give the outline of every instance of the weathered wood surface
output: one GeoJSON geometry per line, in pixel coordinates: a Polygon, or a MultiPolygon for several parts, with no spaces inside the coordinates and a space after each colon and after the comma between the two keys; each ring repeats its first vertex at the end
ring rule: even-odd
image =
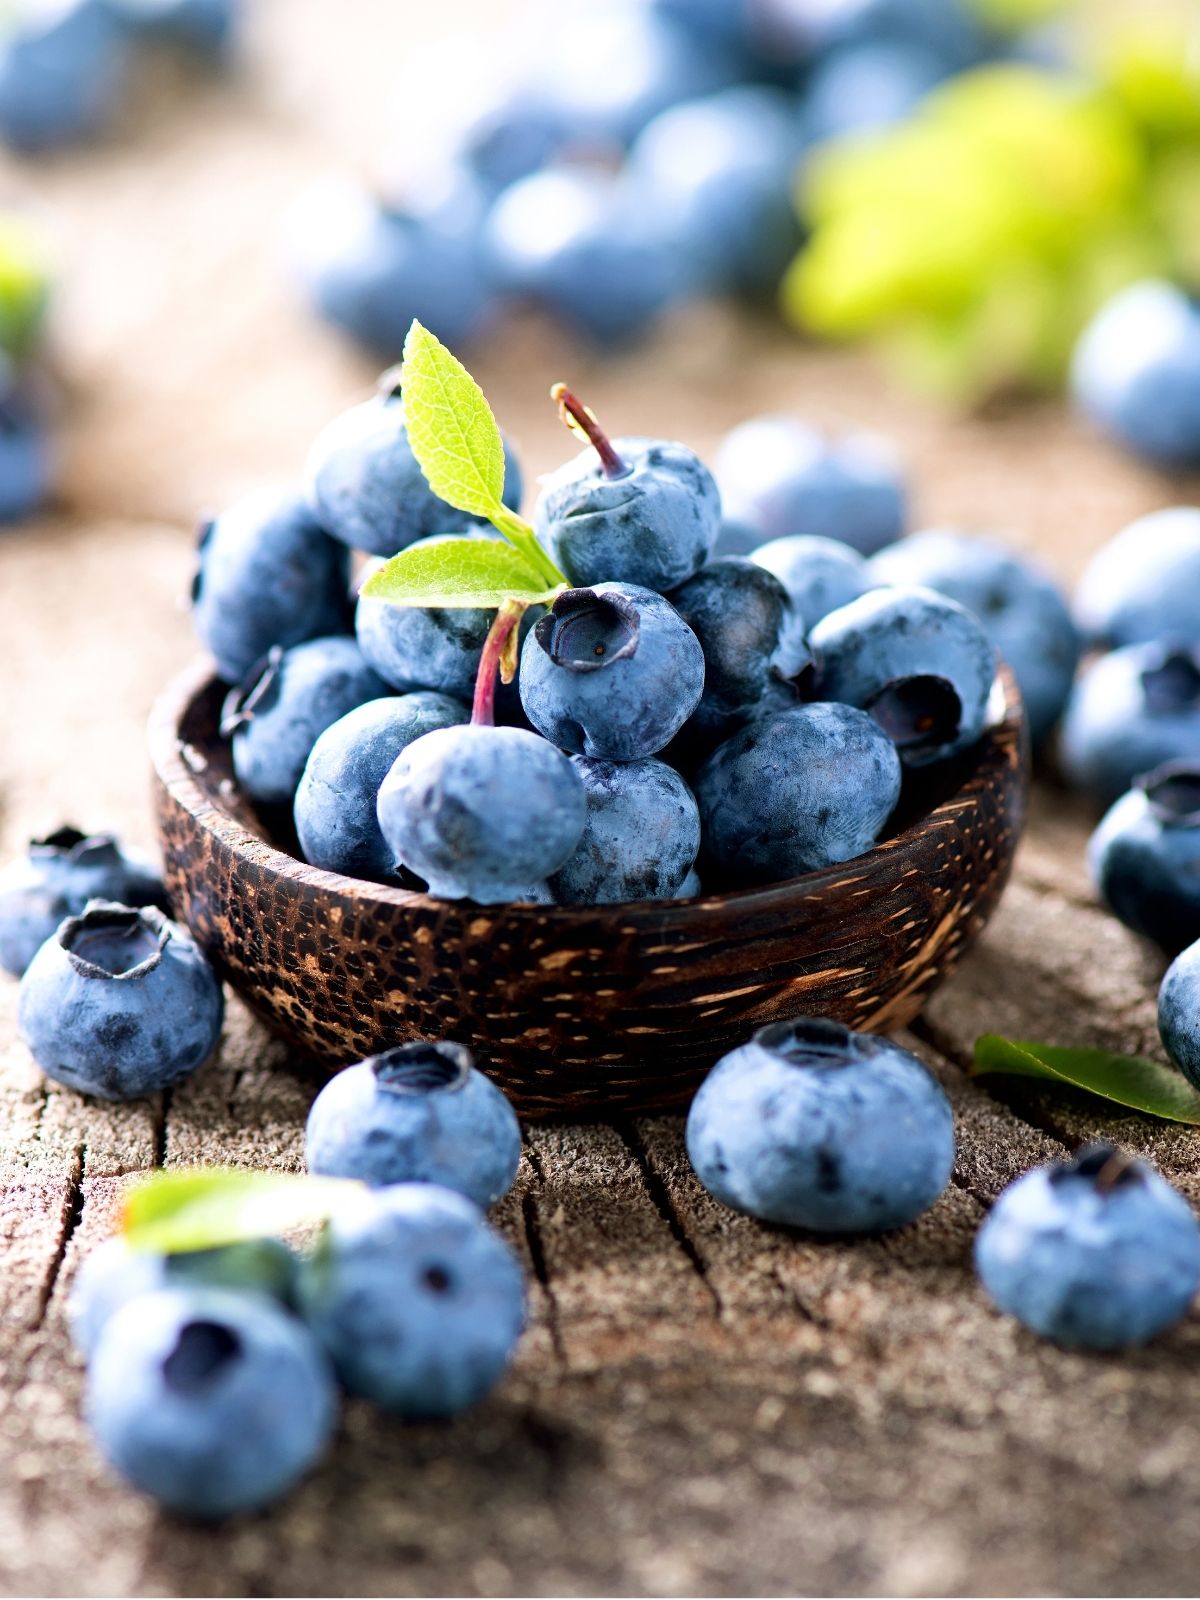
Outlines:
{"type": "MultiPolygon", "coordinates": [[[[403,1427],[352,1404],[330,1461],[279,1510],[212,1533],[163,1519],[104,1472],[77,1417],[82,1375],[64,1337],[63,1298],[81,1256],[107,1233],[126,1177],[157,1165],[217,1160],[296,1168],[310,1089],[235,1002],[220,1058],[166,1104],[105,1109],[43,1084],[14,1033],[15,989],[0,988],[0,1584],[8,1594],[1195,1593],[1200,1534],[1200,1321],[1128,1358],[1064,1355],[1022,1334],[987,1307],[970,1272],[970,1238],[998,1189],[1027,1166],[1101,1133],[1149,1154],[1200,1203],[1197,1135],[1030,1089],[972,1086],[959,1068],[981,1028],[1151,1050],[1157,959],[1094,907],[1081,863],[1087,814],[1044,785],[1014,883],[982,947],[932,1005],[914,1040],[953,1096],[960,1121],[955,1183],[920,1224],[886,1240],[829,1244],[762,1228],[715,1207],[689,1175],[677,1119],[531,1130],[518,1186],[498,1217],[530,1265],[534,1316],[514,1371],[491,1403],[449,1427],[403,1427]]],[[[295,473],[314,427],[368,384],[371,372],[292,308],[277,283],[274,224],[298,181],[360,158],[387,123],[383,97],[409,37],[486,9],[468,0],[427,8],[360,1],[258,0],[253,57],[238,83],[149,93],[108,148],[7,175],[57,206],[67,278],[60,318],[61,363],[71,389],[63,501],[57,513],[0,538],[0,851],[69,818],[149,842],[141,727],[156,689],[192,648],[176,599],[187,583],[194,514],[259,478],[295,473]]],[[[668,429],[704,448],[738,417],[773,405],[886,427],[910,454],[921,517],[1003,526],[1068,573],[1131,514],[1198,493],[1122,463],[1051,406],[956,423],[891,392],[870,363],[815,351],[720,312],[689,316],[652,348],[604,367],[532,323],[497,337],[474,362],[530,465],[545,469],[564,449],[544,389],[568,375],[617,429],[668,429]]]]}

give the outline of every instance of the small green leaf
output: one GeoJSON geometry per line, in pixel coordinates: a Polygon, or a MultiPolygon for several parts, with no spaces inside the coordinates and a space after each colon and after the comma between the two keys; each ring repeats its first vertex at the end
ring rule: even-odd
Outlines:
{"type": "Polygon", "coordinates": [[[1008,1074],[1068,1085],[1127,1108],[1172,1121],[1200,1126],[1200,1094],[1177,1070],[1148,1058],[1123,1056],[1093,1048],[1072,1048],[1012,1040],[989,1034],[976,1040],[972,1075],[1008,1074]]]}
{"type": "Polygon", "coordinates": [[[418,321],[414,320],[405,342],[401,381],[406,429],[413,453],[434,493],[460,511],[490,519],[501,511],[504,480],[504,449],[498,426],[481,388],[454,355],[418,321]]]}
{"type": "Polygon", "coordinates": [[[532,566],[523,553],[509,544],[479,537],[448,538],[404,549],[371,577],[361,591],[366,596],[405,606],[495,609],[512,597],[531,604],[548,600],[554,592],[543,575],[532,566]]]}
{"type": "Polygon", "coordinates": [[[121,1227],[127,1244],[135,1250],[169,1253],[186,1253],[264,1237],[273,1237],[299,1225],[320,1222],[358,1202],[369,1191],[357,1181],[227,1168],[201,1168],[157,1172],[131,1189],[125,1199],[121,1227]]]}

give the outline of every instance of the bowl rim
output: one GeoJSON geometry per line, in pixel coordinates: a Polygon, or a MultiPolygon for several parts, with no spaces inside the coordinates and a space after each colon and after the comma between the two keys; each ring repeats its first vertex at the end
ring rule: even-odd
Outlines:
{"type": "Polygon", "coordinates": [[[566,925],[594,920],[598,912],[626,919],[650,916],[658,926],[685,925],[700,912],[764,911],[804,896],[806,884],[815,890],[851,872],[868,872],[887,858],[912,847],[929,828],[948,822],[969,803],[989,753],[1009,766],[1021,766],[1025,744],[1023,703],[1012,670],[1000,661],[992,688],[985,731],[974,748],[977,759],[961,784],[944,800],[896,834],[849,860],[769,884],[683,899],[560,905],[514,902],[485,906],[466,900],[449,901],[426,894],[312,866],[254,832],[210,797],[189,765],[180,731],[182,719],[203,692],[222,682],[211,659],[200,656],[171,678],[157,697],[148,722],[148,746],[155,773],[172,798],[235,855],[252,854],[255,866],[326,893],[359,900],[370,899],[410,911],[453,908],[482,917],[504,915],[544,927],[547,917],[566,925]]]}

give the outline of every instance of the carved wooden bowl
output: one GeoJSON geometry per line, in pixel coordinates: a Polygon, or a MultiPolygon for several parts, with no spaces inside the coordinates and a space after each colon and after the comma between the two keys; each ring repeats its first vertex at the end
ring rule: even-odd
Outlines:
{"type": "Polygon", "coordinates": [[[410,1038],[441,1037],[469,1044],[524,1117],[586,1117],[684,1107],[716,1058],[767,1023],[804,1014],[834,1018],[860,1029],[889,1032],[911,1020],[983,929],[1007,879],[1027,808],[1028,768],[1021,704],[1008,674],[997,679],[990,730],[969,755],[906,792],[892,837],[853,862],[769,886],[682,902],[590,907],[475,907],[316,870],[287,853],[290,820],[258,813],[237,790],[217,723],[225,688],[202,662],[169,686],[154,711],[150,732],[158,822],[168,890],[175,908],[240,995],[265,1022],[328,1072],[410,1038]]]}

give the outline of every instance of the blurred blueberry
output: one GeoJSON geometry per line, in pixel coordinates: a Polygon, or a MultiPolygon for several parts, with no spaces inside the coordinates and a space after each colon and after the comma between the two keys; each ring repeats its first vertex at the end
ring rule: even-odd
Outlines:
{"type": "Polygon", "coordinates": [[[970,6],[959,0],[758,0],[757,23],[761,40],[773,56],[803,63],[836,48],[864,44],[924,47],[943,59],[949,72],[979,63],[995,48],[970,6]]]}
{"type": "Polygon", "coordinates": [[[833,51],[817,65],[806,86],[801,113],[801,126],[806,143],[814,144],[847,134],[878,130],[905,119],[933,87],[944,79],[951,69],[943,55],[920,44],[891,41],[860,43],[833,51]]]}
{"type": "Polygon", "coordinates": [[[375,1187],[410,1182],[437,1184],[462,1194],[484,1208],[494,1203],[510,1190],[520,1161],[521,1133],[515,1113],[501,1090],[476,1068],[470,1050],[446,1041],[423,1041],[402,1045],[337,1073],[316,1096],[306,1123],[306,1160],[309,1171],[316,1174],[359,1179],[375,1187]]]}
{"type": "Polygon", "coordinates": [[[18,150],[33,152],[54,148],[85,138],[108,125],[118,110],[131,57],[124,30],[103,0],[66,0],[63,4],[30,10],[7,24],[7,31],[0,35],[0,138],[18,150]]]}
{"type": "Polygon", "coordinates": [[[264,490],[244,497],[200,529],[198,564],[192,590],[193,623],[200,639],[214,657],[219,675],[228,683],[239,683],[272,646],[287,647],[347,629],[350,617],[350,553],[324,531],[301,498],[291,491],[264,490]]]}
{"type": "Polygon", "coordinates": [[[224,58],[233,44],[241,12],[240,0],[106,0],[114,14],[137,37],[167,42],[216,59],[224,58]]]}
{"type": "Polygon", "coordinates": [[[1200,1087],[1200,943],[1192,943],[1177,956],[1167,971],[1160,989],[1158,1003],[1158,1022],[1161,1039],[1170,1058],[1195,1087],[1200,1087]]]}
{"type": "Polygon", "coordinates": [[[1128,447],[1157,464],[1170,468],[1200,465],[1200,304],[1182,289],[1166,281],[1145,280],[1123,290],[1107,301],[1081,335],[1072,361],[1071,384],[1076,401],[1094,421],[1128,447]]]}
{"type": "Polygon", "coordinates": [[[1134,788],[1115,802],[1088,842],[1088,861],[1099,895],[1125,925],[1151,938],[1172,955],[1200,938],[1200,761],[1169,763],[1136,780],[1134,788]]]}
{"type": "Polygon", "coordinates": [[[1061,716],[1072,687],[1080,653],[1079,639],[1066,603],[1057,585],[1039,566],[1014,554],[997,540],[938,528],[912,535],[874,556],[869,567],[872,578],[880,584],[924,586],[955,600],[973,613],[1017,678],[1033,743],[1044,741],[1061,716]]]}
{"type": "Polygon", "coordinates": [[[749,552],[753,561],[775,575],[785,587],[801,630],[806,634],[826,615],[864,594],[873,584],[869,569],[863,557],[853,548],[836,540],[816,536],[792,535],[758,545],[749,552]]]}
{"type": "Polygon", "coordinates": [[[896,745],[906,766],[924,766],[968,749],[983,734],[997,662],[996,651],[977,619],[960,604],[927,588],[899,587],[873,590],[828,615],[811,630],[809,641],[815,660],[815,692],[819,697],[867,709],[896,745]]]}
{"type": "Polygon", "coordinates": [[[751,556],[761,541],[757,530],[746,524],[723,517],[711,553],[714,557],[737,556],[751,556]]]}
{"type": "Polygon", "coordinates": [[[13,381],[0,372],[0,522],[19,521],[33,514],[45,504],[52,490],[54,459],[47,423],[38,405],[13,381]]]}
{"type": "Polygon", "coordinates": [[[793,417],[771,414],[743,423],[728,434],[717,452],[715,471],[725,516],[755,528],[763,542],[793,535],[814,535],[837,540],[869,555],[903,535],[907,511],[907,490],[891,448],[873,436],[858,434],[831,442],[793,417]]]}
{"type": "Polygon", "coordinates": [[[1136,519],[1103,546],[1086,568],[1076,593],[1076,615],[1081,630],[1089,640],[1108,647],[1154,641],[1185,645],[1200,644],[1200,608],[1195,599],[1200,590],[1200,508],[1179,506],[1163,509],[1136,519]]]}
{"type": "Polygon", "coordinates": [[[244,792],[260,802],[291,802],[311,751],[321,733],[355,707],[386,694],[386,686],[366,662],[353,638],[333,637],[310,640],[285,650],[275,647],[247,675],[239,688],[231,691],[222,714],[221,735],[231,738],[234,775],[244,792]]]}
{"type": "Polygon", "coordinates": [[[861,855],[877,841],[899,799],[902,769],[893,743],[869,715],[846,705],[819,703],[756,719],[716,749],[701,768],[694,782],[703,831],[702,858],[734,887],[779,881],[861,855]]]}
{"type": "Polygon", "coordinates": [[[587,816],[582,837],[573,853],[549,882],[556,901],[562,904],[596,904],[678,897],[692,869],[700,846],[700,820],[695,799],[682,777],[665,763],[651,759],[622,763],[577,756],[571,760],[587,794],[587,816]]]}
{"type": "MultiPolygon", "coordinates": [[[[417,463],[408,440],[399,386],[385,373],[377,396],[338,415],[321,431],[310,450],[306,465],[306,493],[314,515],[333,537],[354,548],[387,558],[426,536],[462,533],[481,526],[480,521],[454,509],[434,494],[417,463]]],[[[504,502],[513,509],[519,509],[522,492],[522,475],[511,446],[506,443],[504,502]]]]}
{"type": "Polygon", "coordinates": [[[1079,675],[1064,717],[1060,749],[1062,768],[1069,781],[1101,804],[1110,805],[1137,777],[1173,760],[1200,760],[1200,652],[1149,643],[1131,645],[1098,658],[1079,675]]]}
{"type": "Polygon", "coordinates": [[[369,879],[394,879],[397,863],[379,827],[376,806],[379,789],[401,751],[419,737],[438,728],[466,722],[469,718],[468,706],[443,694],[419,692],[364,702],[324,730],[311,750],[293,802],[295,822],[304,859],[316,867],[369,879]]]}

